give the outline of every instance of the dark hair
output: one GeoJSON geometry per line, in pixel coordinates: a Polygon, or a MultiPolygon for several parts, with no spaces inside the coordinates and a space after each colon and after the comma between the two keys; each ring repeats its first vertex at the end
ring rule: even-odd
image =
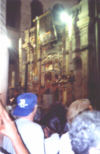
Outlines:
{"type": "Polygon", "coordinates": [[[61,124],[59,119],[56,115],[52,114],[49,113],[49,117],[46,125],[49,129],[56,133],[60,133],[61,129],[61,124]]]}
{"type": "MultiPolygon", "coordinates": [[[[53,105],[52,105],[49,111],[50,112],[52,113],[50,114],[54,114],[59,118],[61,125],[61,130],[62,132],[67,121],[66,116],[67,110],[64,105],[60,104],[62,103],[58,103],[53,105]]],[[[67,129],[67,131],[68,131],[68,130],[67,129]]]]}
{"type": "Polygon", "coordinates": [[[47,114],[46,114],[41,118],[40,123],[43,127],[43,125],[47,126],[48,124],[49,129],[51,126],[54,132],[55,130],[56,129],[56,132],[60,133],[58,134],[61,135],[66,132],[68,131],[68,127],[65,127],[67,121],[66,118],[66,114],[67,110],[64,105],[63,105],[59,103],[57,104],[55,104],[51,106],[47,114]],[[61,129],[58,129],[58,125],[60,128],[61,129]],[[53,126],[54,124],[55,126],[53,126]],[[53,127],[57,127],[55,128],[53,127]]]}
{"type": "Polygon", "coordinates": [[[60,133],[61,129],[61,125],[60,120],[56,115],[51,113],[52,112],[49,112],[45,114],[42,118],[40,122],[40,123],[42,126],[46,126],[52,131],[58,133],[60,133]]]}
{"type": "Polygon", "coordinates": [[[74,119],[72,123],[69,131],[69,135],[71,140],[72,148],[75,153],[76,154],[88,154],[89,149],[91,149],[91,147],[97,147],[100,142],[100,112],[98,111],[86,111],[80,114],[75,118],[74,119]]]}

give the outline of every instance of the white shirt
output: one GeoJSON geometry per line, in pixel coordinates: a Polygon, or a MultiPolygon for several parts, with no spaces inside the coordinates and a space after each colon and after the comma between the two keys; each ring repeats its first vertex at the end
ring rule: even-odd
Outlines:
{"type": "Polygon", "coordinates": [[[73,149],[72,151],[71,141],[69,137],[69,133],[68,132],[66,133],[61,136],[60,145],[60,150],[59,154],[74,154],[73,149]]]}
{"type": "Polygon", "coordinates": [[[59,134],[57,133],[53,133],[55,134],[52,134],[49,138],[45,139],[45,150],[46,154],[57,154],[59,150],[60,141],[59,134]]]}
{"type": "Polygon", "coordinates": [[[2,147],[3,143],[3,136],[0,132],[0,147],[2,147]]]}
{"type": "MultiPolygon", "coordinates": [[[[37,124],[33,122],[28,120],[29,119],[22,118],[20,118],[15,121],[19,132],[21,136],[24,143],[31,154],[44,154],[44,134],[41,127],[37,124]]],[[[3,148],[8,151],[8,152],[12,154],[16,154],[12,144],[9,138],[5,136],[4,139],[3,144],[3,148]]]]}

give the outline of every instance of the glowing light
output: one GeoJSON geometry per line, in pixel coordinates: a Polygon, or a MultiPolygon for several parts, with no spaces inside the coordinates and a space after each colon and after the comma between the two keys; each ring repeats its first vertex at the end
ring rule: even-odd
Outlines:
{"type": "Polygon", "coordinates": [[[68,23],[68,19],[69,17],[67,13],[66,12],[62,12],[60,16],[61,21],[65,23],[68,23]]]}
{"type": "Polygon", "coordinates": [[[7,39],[7,47],[11,47],[11,40],[9,38],[5,38],[7,39]]]}
{"type": "Polygon", "coordinates": [[[4,35],[0,35],[0,49],[8,49],[6,48],[11,47],[11,41],[7,38],[8,37],[4,35]]]}
{"type": "Polygon", "coordinates": [[[70,14],[69,16],[66,12],[62,12],[60,16],[60,18],[62,22],[67,24],[68,25],[69,33],[69,37],[71,37],[72,31],[72,18],[70,14]]]}
{"type": "Polygon", "coordinates": [[[35,48],[36,46],[34,43],[33,47],[35,48]]]}

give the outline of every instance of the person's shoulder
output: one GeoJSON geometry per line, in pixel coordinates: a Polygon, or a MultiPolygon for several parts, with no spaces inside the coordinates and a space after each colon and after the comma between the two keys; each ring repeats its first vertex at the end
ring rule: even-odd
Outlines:
{"type": "Polygon", "coordinates": [[[32,141],[37,138],[39,138],[39,140],[43,140],[44,136],[43,130],[42,129],[40,125],[28,120],[24,120],[24,118],[23,118],[20,120],[21,119],[17,120],[16,126],[17,125],[18,130],[22,137],[23,138],[30,138],[31,141],[32,139],[32,141]]]}
{"type": "Polygon", "coordinates": [[[16,120],[16,125],[17,123],[18,128],[21,128],[24,129],[22,128],[27,129],[33,130],[31,129],[36,130],[41,130],[42,132],[42,129],[40,125],[34,122],[24,118],[20,118],[16,120]]]}
{"type": "Polygon", "coordinates": [[[22,129],[25,128],[26,129],[33,126],[33,122],[27,119],[23,118],[17,118],[19,119],[15,120],[15,122],[17,126],[17,127],[22,129]]]}
{"type": "Polygon", "coordinates": [[[5,154],[1,152],[0,152],[0,154],[5,154]]]}
{"type": "Polygon", "coordinates": [[[37,128],[41,128],[42,130],[42,128],[38,123],[34,122],[32,122],[33,126],[37,128]]]}
{"type": "Polygon", "coordinates": [[[43,132],[42,127],[37,123],[33,122],[33,126],[34,130],[38,131],[43,132]]]}
{"type": "Polygon", "coordinates": [[[71,146],[71,141],[69,136],[69,132],[66,133],[61,136],[60,145],[60,150],[59,154],[66,154],[66,153],[70,154],[74,154],[74,153],[71,146]]]}
{"type": "Polygon", "coordinates": [[[45,145],[46,153],[52,154],[57,153],[58,153],[60,145],[60,141],[59,134],[55,133],[53,134],[49,137],[50,138],[45,139],[45,145]]]}
{"type": "Polygon", "coordinates": [[[61,137],[61,140],[64,140],[69,139],[69,132],[64,133],[61,137]]]}
{"type": "Polygon", "coordinates": [[[54,143],[60,140],[59,135],[58,133],[55,133],[53,134],[48,138],[45,139],[45,143],[51,142],[54,143]]]}
{"type": "Polygon", "coordinates": [[[27,119],[28,118],[19,118],[15,120],[16,124],[24,126],[24,125],[28,126],[31,125],[39,127],[38,126],[40,125],[32,121],[27,119]]]}
{"type": "Polygon", "coordinates": [[[55,133],[51,135],[51,138],[54,138],[59,139],[59,134],[57,133],[55,133]]]}

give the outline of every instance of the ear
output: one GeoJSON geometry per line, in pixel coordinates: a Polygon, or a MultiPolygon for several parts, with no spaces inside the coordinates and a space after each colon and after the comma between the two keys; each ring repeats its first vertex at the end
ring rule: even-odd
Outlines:
{"type": "Polygon", "coordinates": [[[90,104],[89,106],[89,110],[92,111],[93,111],[93,108],[90,104]]]}
{"type": "Polygon", "coordinates": [[[36,104],[34,107],[34,113],[36,113],[38,105],[36,104]]]}
{"type": "Polygon", "coordinates": [[[100,150],[99,152],[95,147],[91,147],[89,150],[89,154],[100,154],[100,150]]]}
{"type": "Polygon", "coordinates": [[[39,104],[37,104],[33,107],[37,109],[38,105],[39,104]]]}

